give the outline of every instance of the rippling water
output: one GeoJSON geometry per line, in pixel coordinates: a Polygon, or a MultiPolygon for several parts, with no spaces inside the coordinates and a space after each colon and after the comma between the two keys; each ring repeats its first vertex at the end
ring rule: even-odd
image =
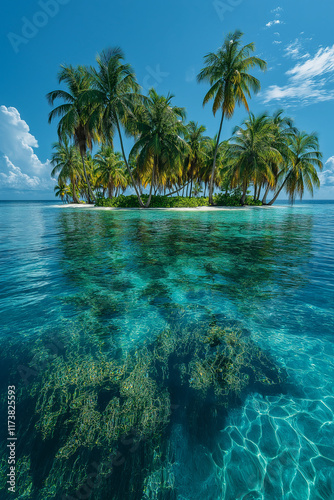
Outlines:
{"type": "MultiPolygon", "coordinates": [[[[146,490],[133,492],[128,498],[174,498],[180,500],[285,499],[289,500],[334,499],[334,395],[333,391],[334,263],[334,203],[307,203],[263,209],[254,208],[212,212],[152,210],[148,211],[105,211],[58,207],[51,203],[2,202],[1,207],[1,247],[0,282],[1,339],[3,358],[1,378],[5,387],[14,380],[18,388],[18,430],[24,419],[30,418],[29,409],[19,405],[36,374],[41,375],[48,367],[46,362],[29,374],[24,369],[36,355],[36,342],[76,328],[90,332],[105,350],[112,343],[114,352],[124,355],[154,339],[166,329],[181,328],[191,329],[205,323],[234,326],[247,331],[251,338],[287,375],[286,381],[279,391],[260,391],[258,386],[249,387],[238,403],[227,409],[223,423],[210,440],[191,439],[185,419],[175,419],[169,432],[169,447],[173,456],[165,482],[173,479],[170,496],[159,496],[159,485],[154,492],[154,477],[146,490]]],[[[36,477],[48,477],[40,457],[31,477],[25,476],[26,486],[22,498],[61,498],[66,491],[58,491],[43,497],[43,486],[36,477]]],[[[91,490],[91,498],[114,498],[112,492],[99,497],[99,487],[91,490]]],[[[38,445],[34,442],[31,456],[39,456],[38,445]]],[[[88,498],[77,492],[75,498],[88,498]]]]}

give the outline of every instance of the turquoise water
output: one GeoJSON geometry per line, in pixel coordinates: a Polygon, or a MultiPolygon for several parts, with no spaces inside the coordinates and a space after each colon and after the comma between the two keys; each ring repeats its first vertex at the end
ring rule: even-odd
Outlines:
{"type": "MultiPolygon", "coordinates": [[[[334,499],[334,395],[333,391],[334,263],[334,203],[307,203],[263,209],[254,208],[211,212],[150,210],[146,211],[105,211],[62,207],[42,202],[2,202],[1,207],[1,239],[0,296],[2,361],[1,376],[4,387],[15,382],[18,392],[18,433],[25,420],[32,418],[26,401],[33,383],[49,369],[51,361],[33,363],[33,370],[29,375],[22,367],[31,367],[36,354],[36,343],[61,335],[61,349],[69,349],[63,339],[74,331],[90,333],[97,348],[120,360],[155,339],[167,329],[194,330],[202,325],[216,325],[244,330],[253,343],[266,353],[286,377],[282,384],[270,390],[262,390],[258,384],[249,385],[239,398],[225,410],[219,424],[208,437],[205,428],[205,411],[198,422],[196,432],[189,432],[190,424],[179,409],[183,404],[182,390],[177,390],[168,433],[169,462],[164,469],[164,478],[157,481],[152,470],[143,488],[127,494],[127,498],[172,498],[183,500],[285,499],[289,500],[334,499]],[[167,493],[164,497],[161,492],[161,480],[167,493]]],[[[60,498],[68,492],[65,487],[55,491],[53,496],[42,493],[45,479],[53,463],[54,455],[35,461],[42,439],[39,435],[30,446],[33,474],[25,476],[25,495],[16,498],[60,498]],[[50,462],[47,472],[43,466],[43,459],[50,462]]],[[[118,498],[107,482],[91,490],[91,498],[118,498]]],[[[27,454],[23,443],[18,445],[18,456],[27,454]]],[[[57,447],[62,437],[56,433],[51,444],[57,447]]],[[[85,498],[78,491],[72,498],[85,498]]],[[[122,471],[114,481],[122,482],[122,471]]]]}

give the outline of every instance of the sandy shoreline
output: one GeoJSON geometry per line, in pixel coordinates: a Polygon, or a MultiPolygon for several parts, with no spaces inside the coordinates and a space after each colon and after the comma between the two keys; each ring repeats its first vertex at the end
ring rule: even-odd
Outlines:
{"type": "Polygon", "coordinates": [[[144,211],[153,210],[176,211],[223,211],[240,210],[263,209],[269,209],[276,208],[273,206],[255,206],[233,207],[225,207],[221,206],[213,207],[209,206],[191,207],[162,207],[158,208],[152,207],[147,208],[135,207],[96,207],[92,204],[65,204],[63,205],[54,205],[60,208],[90,209],[96,210],[109,211],[124,211],[133,210],[137,211],[140,210],[144,211]]]}

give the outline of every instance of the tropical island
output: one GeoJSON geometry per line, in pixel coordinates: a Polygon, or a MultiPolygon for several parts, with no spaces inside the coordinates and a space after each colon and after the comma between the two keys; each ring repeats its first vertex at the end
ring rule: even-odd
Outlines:
{"type": "Polygon", "coordinates": [[[265,71],[267,63],[253,54],[255,50],[254,43],[242,44],[243,33],[238,30],[227,35],[222,46],[215,52],[208,53],[204,58],[204,66],[197,77],[199,83],[210,84],[203,98],[203,106],[212,101],[212,113],[220,119],[218,131],[214,138],[205,135],[206,127],[193,121],[186,123],[186,109],[172,104],[173,95],[159,95],[153,87],[146,96],[142,94],[132,66],[124,62],[124,54],[120,48],[107,49],[97,56],[97,67],[62,65],[58,77],[59,82],[67,85],[65,90],[55,90],[46,95],[50,105],[59,100],[63,101],[49,113],[49,123],[58,118],[58,142],[53,144],[51,176],[58,179],[54,194],[65,202],[94,204],[101,207],[124,207],[158,208],[212,206],[272,205],[283,191],[292,203],[297,196],[302,198],[306,189],[312,194],[320,185],[317,169],[321,170],[323,166],[317,134],[298,130],[291,119],[281,109],[271,116],[265,112],[257,116],[250,112],[248,100],[260,90],[260,80],[251,74],[253,67],[265,71]],[[224,122],[233,116],[236,106],[243,106],[249,114],[240,126],[235,127],[231,139],[221,140],[224,122]],[[128,156],[125,152],[123,135],[134,138],[134,144],[128,156]],[[114,136],[119,140],[121,151],[114,151],[114,136]],[[136,193],[124,196],[129,187],[136,193]],[[97,152],[93,155],[93,145],[99,146],[97,152]]]}
{"type": "Polygon", "coordinates": [[[240,0],[185,2],[104,2],[96,5],[59,0],[40,0],[36,3],[7,3],[1,53],[6,76],[1,81],[0,126],[1,287],[0,308],[2,442],[7,442],[0,454],[0,500],[334,500],[334,375],[334,158],[331,113],[334,101],[334,44],[330,20],[334,15],[334,2],[319,2],[310,15],[303,2],[244,2],[240,0]]]}

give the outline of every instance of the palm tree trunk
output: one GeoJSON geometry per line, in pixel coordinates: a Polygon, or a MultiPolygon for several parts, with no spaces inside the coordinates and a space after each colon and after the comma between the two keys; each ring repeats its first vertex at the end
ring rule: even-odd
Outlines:
{"type": "Polygon", "coordinates": [[[123,157],[127,170],[129,174],[135,190],[137,195],[140,206],[144,208],[144,204],[142,200],[138,191],[137,186],[134,179],[130,168],[128,164],[124,150],[124,147],[121,133],[118,120],[116,116],[116,126],[118,131],[121,147],[123,157]]]}
{"type": "Polygon", "coordinates": [[[75,203],[79,203],[79,200],[76,193],[76,189],[74,188],[76,188],[74,178],[73,176],[71,180],[72,181],[72,185],[73,197],[73,202],[75,203]]]}
{"type": "Polygon", "coordinates": [[[95,202],[95,197],[92,191],[88,177],[85,164],[84,158],[84,154],[83,150],[80,150],[83,167],[84,174],[86,183],[87,184],[88,194],[88,203],[91,203],[91,201],[95,202]]]}
{"type": "Polygon", "coordinates": [[[204,198],[206,194],[207,184],[208,183],[204,182],[204,191],[203,196],[204,198]]]}
{"type": "Polygon", "coordinates": [[[187,185],[189,185],[190,180],[189,182],[188,180],[188,183],[184,185],[176,190],[167,194],[166,196],[170,196],[178,192],[182,189],[184,190],[187,185]]]}
{"type": "Polygon", "coordinates": [[[86,200],[87,202],[89,201],[89,197],[86,189],[83,187],[83,196],[86,200]]]}
{"type": "Polygon", "coordinates": [[[268,205],[272,205],[275,202],[283,188],[287,180],[287,177],[282,184],[279,189],[276,193],[272,199],[268,204],[268,205]]]}
{"type": "Polygon", "coordinates": [[[220,124],[219,133],[218,131],[217,141],[215,149],[213,163],[210,181],[209,188],[209,204],[213,206],[213,191],[214,177],[216,165],[216,161],[218,150],[221,132],[223,124],[224,118],[224,112],[222,112],[222,116],[220,124]]]}
{"type": "Polygon", "coordinates": [[[192,193],[193,179],[193,173],[191,173],[191,177],[190,192],[190,198],[192,197],[192,193]]]}
{"type": "Polygon", "coordinates": [[[265,205],[266,203],[266,199],[270,189],[270,185],[268,184],[267,186],[262,200],[262,204],[265,205]]]}
{"type": "Polygon", "coordinates": [[[152,173],[151,184],[150,188],[149,197],[147,202],[145,206],[145,208],[148,208],[150,204],[152,195],[152,190],[154,182],[154,178],[156,165],[156,161],[154,159],[154,163],[152,173]]]}
{"type": "Polygon", "coordinates": [[[243,206],[245,204],[245,200],[247,192],[247,187],[248,187],[247,183],[248,182],[244,183],[243,188],[243,192],[241,200],[241,205],[243,206]]]}
{"type": "Polygon", "coordinates": [[[279,195],[286,183],[292,172],[291,170],[287,175],[279,189],[275,194],[273,198],[268,204],[268,205],[272,205],[275,202],[279,195]]]}

